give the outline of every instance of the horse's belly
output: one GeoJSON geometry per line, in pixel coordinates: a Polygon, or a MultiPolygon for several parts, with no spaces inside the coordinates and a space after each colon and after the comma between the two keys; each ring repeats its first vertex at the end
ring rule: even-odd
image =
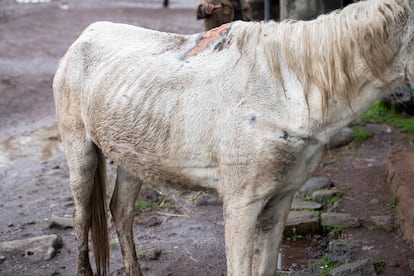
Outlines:
{"type": "Polygon", "coordinates": [[[160,152],[158,154],[154,152],[150,152],[144,148],[141,150],[120,143],[109,146],[99,145],[106,155],[132,174],[137,176],[144,180],[166,185],[178,188],[196,190],[196,189],[209,190],[216,190],[219,183],[219,179],[217,165],[212,159],[210,154],[204,154],[190,155],[183,153],[176,153],[171,155],[167,155],[160,152]]]}

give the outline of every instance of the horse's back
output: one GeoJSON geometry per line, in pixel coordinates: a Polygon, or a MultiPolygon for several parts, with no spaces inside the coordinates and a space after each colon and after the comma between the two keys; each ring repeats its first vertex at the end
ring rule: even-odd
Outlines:
{"type": "Polygon", "coordinates": [[[188,71],[175,69],[187,62],[179,58],[186,52],[186,43],[191,36],[164,33],[127,25],[98,22],[89,26],[73,44],[62,59],[54,80],[54,92],[58,121],[61,128],[79,129],[109,157],[125,168],[146,179],[176,183],[187,186],[200,179],[207,186],[216,186],[216,169],[210,169],[214,161],[211,154],[203,152],[202,148],[209,147],[215,141],[211,138],[208,146],[204,140],[215,124],[210,123],[211,127],[205,127],[209,118],[199,116],[207,107],[202,104],[210,95],[194,97],[189,96],[199,93],[194,88],[196,82],[188,71]],[[190,167],[189,166],[205,168],[177,175],[178,167],[190,167]],[[197,143],[201,149],[194,148],[197,143]]]}

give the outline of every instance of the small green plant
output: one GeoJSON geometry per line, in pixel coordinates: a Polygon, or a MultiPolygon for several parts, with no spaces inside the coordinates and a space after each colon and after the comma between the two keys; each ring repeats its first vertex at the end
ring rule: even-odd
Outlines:
{"type": "Polygon", "coordinates": [[[376,272],[378,273],[376,274],[380,274],[382,275],[381,271],[382,269],[385,265],[385,260],[383,259],[374,259],[372,262],[376,272]]]}
{"type": "Polygon", "coordinates": [[[137,199],[135,202],[135,206],[137,207],[140,212],[144,212],[149,210],[152,209],[154,204],[141,199],[137,199]]]}
{"type": "Polygon", "coordinates": [[[59,134],[55,134],[57,135],[52,135],[48,137],[48,140],[55,141],[59,141],[60,139],[60,138],[59,134]]]}
{"type": "Polygon", "coordinates": [[[319,259],[310,261],[310,263],[309,264],[315,274],[311,274],[313,275],[324,276],[329,276],[331,271],[335,268],[337,268],[340,264],[333,261],[326,255],[324,255],[319,259]]]}
{"type": "Polygon", "coordinates": [[[338,264],[333,261],[326,255],[325,255],[319,260],[319,264],[321,271],[321,276],[329,276],[331,271],[332,270],[340,265],[338,264]]]}
{"type": "Polygon", "coordinates": [[[387,207],[390,209],[395,209],[397,205],[397,200],[396,196],[392,196],[394,197],[387,203],[387,207]]]}
{"type": "Polygon", "coordinates": [[[317,210],[310,210],[310,212],[314,214],[316,216],[320,218],[321,214],[321,211],[317,210]]]}
{"type": "Polygon", "coordinates": [[[303,238],[303,236],[297,233],[297,230],[294,226],[292,229],[292,234],[291,236],[286,238],[288,241],[295,241],[299,240],[303,238]]]}
{"type": "Polygon", "coordinates": [[[373,261],[373,265],[376,267],[385,266],[385,260],[383,259],[374,259],[373,261]]]}
{"type": "Polygon", "coordinates": [[[370,138],[373,135],[360,126],[354,126],[352,129],[352,131],[353,141],[357,143],[361,143],[366,140],[370,138]]]}
{"type": "Polygon", "coordinates": [[[138,258],[145,258],[147,253],[146,250],[139,250],[137,253],[138,258]]]}
{"type": "Polygon", "coordinates": [[[342,198],[342,193],[338,192],[336,193],[327,199],[327,205],[330,206],[331,206],[341,198],[342,198]]]}
{"type": "Polygon", "coordinates": [[[109,243],[109,248],[111,249],[115,249],[119,246],[118,245],[117,241],[113,240],[110,240],[109,243]]]}

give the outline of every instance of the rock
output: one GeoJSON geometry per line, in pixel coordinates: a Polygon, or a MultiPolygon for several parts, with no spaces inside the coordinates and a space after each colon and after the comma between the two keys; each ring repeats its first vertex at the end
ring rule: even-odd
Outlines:
{"type": "Polygon", "coordinates": [[[389,109],[393,109],[398,113],[406,112],[407,114],[412,115],[414,114],[414,100],[412,96],[412,93],[411,88],[408,84],[404,84],[393,89],[393,93],[388,96],[381,98],[381,101],[384,106],[389,109]]]}
{"type": "Polygon", "coordinates": [[[24,252],[26,257],[27,256],[33,257],[38,260],[42,259],[45,260],[49,260],[55,256],[58,249],[60,249],[63,245],[61,237],[57,235],[53,234],[51,235],[44,235],[25,239],[9,241],[0,242],[0,251],[15,252],[24,252]]]}
{"type": "Polygon", "coordinates": [[[343,146],[348,144],[352,142],[353,138],[353,132],[351,128],[347,127],[343,128],[338,132],[338,133],[331,137],[327,145],[328,148],[335,148],[343,146]]]}
{"type": "Polygon", "coordinates": [[[373,136],[378,135],[390,134],[394,131],[388,125],[380,124],[366,124],[364,127],[366,131],[367,131],[373,135],[373,136]]]}
{"type": "Polygon", "coordinates": [[[333,240],[329,242],[328,248],[326,253],[329,258],[333,261],[337,263],[347,263],[351,261],[353,261],[353,257],[357,249],[361,247],[361,245],[359,241],[352,240],[336,239],[338,240],[333,240]]]}
{"type": "Polygon", "coordinates": [[[303,235],[310,234],[314,234],[319,232],[320,225],[319,221],[319,217],[307,210],[301,211],[290,211],[288,215],[287,221],[285,226],[284,233],[283,233],[285,237],[289,237],[295,234],[303,235]]]}
{"type": "Polygon", "coordinates": [[[160,194],[159,192],[151,188],[144,185],[143,185],[139,194],[139,198],[152,203],[157,203],[159,198],[160,194]]]}
{"type": "Polygon", "coordinates": [[[326,189],[332,187],[332,183],[330,179],[326,177],[310,177],[305,183],[299,190],[298,193],[301,194],[310,195],[315,191],[321,189],[326,189]]]}
{"type": "Polygon", "coordinates": [[[374,205],[380,204],[380,200],[378,198],[374,198],[368,203],[374,205]]]}
{"type": "Polygon", "coordinates": [[[329,213],[322,213],[321,216],[321,225],[324,226],[342,227],[349,228],[355,228],[360,227],[361,224],[359,220],[349,214],[343,213],[331,213],[327,212],[329,213]]]}
{"type": "Polygon", "coordinates": [[[409,268],[411,272],[414,272],[414,259],[409,259],[408,264],[409,264],[409,268]]]}
{"type": "Polygon", "coordinates": [[[160,257],[162,253],[162,250],[157,248],[156,248],[149,250],[147,253],[146,257],[150,260],[158,260],[160,257]]]}
{"type": "Polygon", "coordinates": [[[196,198],[194,202],[195,205],[198,206],[216,205],[221,203],[220,202],[216,195],[214,195],[206,193],[203,193],[196,197],[196,198]]]}
{"type": "Polygon", "coordinates": [[[387,174],[387,181],[390,191],[390,195],[396,196],[393,200],[396,204],[396,216],[402,232],[405,239],[412,241],[414,241],[414,212],[411,211],[414,209],[414,183],[412,180],[414,176],[413,168],[414,166],[414,151],[401,151],[399,152],[392,152],[388,157],[386,168],[387,174]]]}
{"type": "Polygon", "coordinates": [[[369,219],[369,223],[373,224],[373,226],[386,231],[390,232],[393,230],[394,226],[394,224],[393,219],[391,215],[384,215],[382,216],[373,216],[369,219]]]}
{"type": "Polygon", "coordinates": [[[387,260],[386,262],[386,266],[389,267],[399,267],[400,265],[397,261],[393,260],[387,260]]]}
{"type": "Polygon", "coordinates": [[[311,201],[295,200],[293,200],[291,207],[292,210],[304,210],[302,209],[311,210],[320,210],[322,207],[323,206],[319,203],[311,201]]]}
{"type": "Polygon", "coordinates": [[[52,215],[50,219],[49,228],[55,228],[62,229],[73,228],[73,218],[57,217],[59,216],[52,215]]]}
{"type": "Polygon", "coordinates": [[[313,192],[311,197],[313,201],[317,202],[324,205],[328,202],[329,198],[330,198],[335,195],[338,194],[339,191],[336,189],[325,189],[321,190],[318,190],[313,192]]]}
{"type": "Polygon", "coordinates": [[[369,259],[363,259],[365,260],[361,260],[351,263],[345,264],[339,267],[332,270],[331,269],[330,275],[333,276],[376,276],[377,274],[374,267],[372,263],[369,259]]]}
{"type": "Polygon", "coordinates": [[[145,218],[142,220],[138,220],[137,223],[143,225],[144,225],[148,227],[152,227],[158,225],[162,223],[161,219],[158,218],[154,216],[150,216],[152,217],[145,218]]]}
{"type": "Polygon", "coordinates": [[[2,255],[0,255],[0,264],[2,264],[6,259],[6,257],[2,255]]]}

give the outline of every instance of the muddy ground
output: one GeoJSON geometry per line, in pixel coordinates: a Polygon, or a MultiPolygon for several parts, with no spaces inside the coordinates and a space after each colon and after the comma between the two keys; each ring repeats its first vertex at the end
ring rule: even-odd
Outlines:
{"type": "MultiPolygon", "coordinates": [[[[0,241],[12,240],[54,233],[62,237],[64,245],[53,259],[45,261],[33,254],[0,252],[0,275],[74,275],[76,259],[76,240],[73,229],[58,229],[49,227],[51,216],[71,217],[73,207],[68,182],[68,170],[57,140],[51,85],[53,74],[58,61],[70,44],[88,24],[98,20],[107,20],[132,24],[163,31],[189,34],[202,31],[202,22],[196,21],[190,0],[171,0],[169,9],[162,8],[162,0],[118,1],[57,1],[39,4],[19,4],[14,1],[0,0],[0,142],[0,233],[0,241]]],[[[224,275],[226,270],[224,253],[223,222],[220,203],[214,195],[206,196],[191,192],[176,191],[148,185],[142,196],[148,201],[156,201],[160,191],[163,202],[161,208],[149,208],[146,212],[137,214],[134,228],[136,245],[144,275],[224,275]]],[[[366,222],[373,215],[395,215],[389,204],[393,199],[385,184],[385,167],[387,155],[392,151],[412,148],[411,138],[386,125],[373,125],[366,127],[375,135],[361,144],[354,144],[327,152],[323,163],[315,175],[329,176],[344,195],[336,207],[338,211],[350,213],[362,220],[363,227],[345,231],[341,237],[359,241],[361,245],[356,252],[359,258],[383,259],[386,265],[380,268],[381,275],[413,275],[409,268],[409,260],[414,258],[414,253],[409,244],[402,239],[398,226],[391,232],[371,228],[366,222]]],[[[282,247],[283,259],[283,269],[297,271],[304,269],[311,258],[321,258],[330,236],[315,235],[305,237],[297,242],[285,241],[282,247]]],[[[111,226],[111,275],[122,275],[122,259],[114,230],[111,226]]],[[[114,166],[108,159],[110,186],[113,185],[114,166]]]]}

